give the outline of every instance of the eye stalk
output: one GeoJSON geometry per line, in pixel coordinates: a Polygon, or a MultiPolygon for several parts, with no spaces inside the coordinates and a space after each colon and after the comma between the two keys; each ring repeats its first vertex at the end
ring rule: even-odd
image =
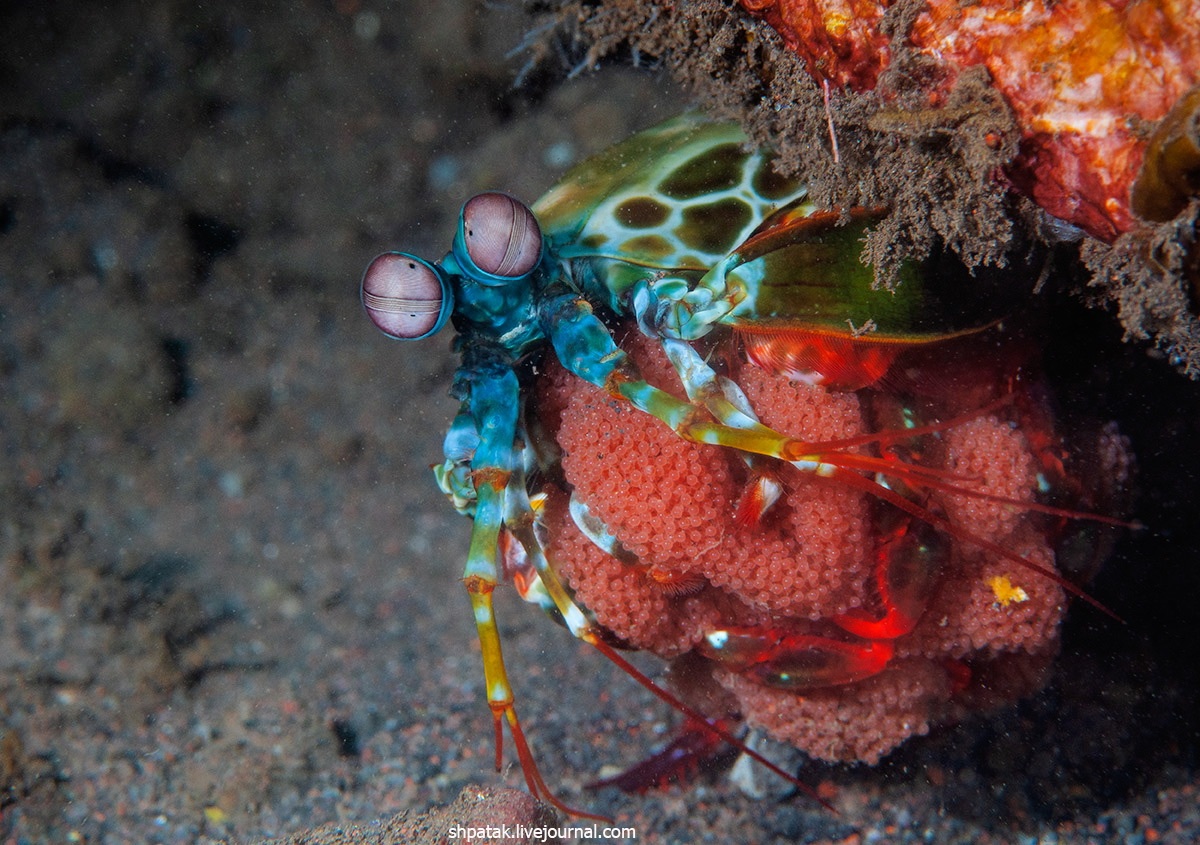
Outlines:
{"type": "Polygon", "coordinates": [[[387,252],[375,257],[367,268],[361,281],[361,299],[367,315],[384,334],[399,340],[416,340],[431,336],[442,328],[453,309],[454,297],[447,277],[437,266],[409,254],[397,252],[387,252]]]}
{"type": "Polygon", "coordinates": [[[529,275],[540,263],[543,250],[543,241],[540,226],[532,211],[521,201],[505,193],[487,192],[472,197],[463,207],[452,250],[455,259],[465,273],[483,284],[508,282],[529,275]]]}

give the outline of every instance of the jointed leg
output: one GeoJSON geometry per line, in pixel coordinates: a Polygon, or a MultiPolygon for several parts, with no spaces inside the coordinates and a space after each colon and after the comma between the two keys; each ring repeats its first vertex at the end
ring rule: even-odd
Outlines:
{"type": "MultiPolygon", "coordinates": [[[[890,503],[902,511],[948,534],[1041,575],[1110,615],[1114,614],[1061,575],[996,544],[976,536],[893,489],[880,476],[901,481],[913,488],[941,490],[1009,504],[1017,508],[1109,523],[1120,521],[1096,515],[1064,511],[1034,502],[1011,501],[965,485],[969,480],[939,469],[848,452],[850,447],[947,430],[985,411],[986,407],[977,412],[930,425],[825,443],[794,442],[807,449],[810,454],[794,458],[784,457],[800,469],[819,476],[838,479],[842,483],[890,503]],[[874,473],[874,479],[861,476],[862,471],[874,473]]],[[[691,399],[701,401],[716,418],[729,425],[755,430],[765,428],[755,419],[747,404],[743,410],[741,389],[716,375],[690,345],[682,341],[665,339],[663,344],[691,399]]]]}
{"type": "MultiPolygon", "coordinates": [[[[520,545],[528,562],[536,572],[538,582],[522,592],[522,598],[541,607],[546,612],[557,612],[572,634],[578,637],[593,624],[589,616],[574,603],[551,570],[535,528],[536,515],[529,498],[524,468],[518,463],[510,477],[506,495],[505,529],[520,545]]],[[[524,439],[523,433],[518,439],[524,439]]]]}
{"type": "MultiPolygon", "coordinates": [[[[572,601],[553,569],[548,566],[535,539],[533,544],[537,549],[537,557],[546,567],[539,570],[542,583],[575,636],[594,647],[636,681],[669,705],[697,722],[705,725],[712,734],[746,754],[811,796],[828,809],[833,810],[832,806],[809,786],[744,744],[719,722],[707,717],[658,685],[619,654],[606,642],[600,629],[592,619],[572,601]],[[572,625],[572,619],[579,621],[572,625]]],[[[607,528],[597,519],[588,515],[585,507],[572,498],[572,515],[577,523],[581,520],[594,523],[587,529],[581,528],[587,536],[592,536],[592,531],[607,535],[607,528]]],[[[530,758],[528,769],[537,777],[537,772],[530,758]]],[[[520,729],[514,724],[514,739],[520,729]]],[[[530,557],[534,556],[533,548],[529,548],[530,557]]],[[[515,714],[509,720],[515,720],[515,714]]]]}
{"type": "Polygon", "coordinates": [[[471,478],[475,493],[474,521],[464,576],[481,642],[489,705],[492,709],[497,735],[497,764],[499,768],[502,747],[501,716],[511,711],[513,698],[503,661],[499,636],[492,607],[492,592],[499,580],[497,552],[503,520],[504,494],[512,461],[512,443],[515,435],[518,388],[516,377],[510,370],[504,371],[498,367],[491,371],[464,373],[468,383],[466,400],[479,440],[470,463],[471,478]]]}
{"type": "Polygon", "coordinates": [[[471,470],[471,462],[479,443],[479,438],[469,408],[469,403],[465,400],[444,440],[443,450],[445,459],[443,463],[434,466],[433,470],[439,487],[459,513],[473,517],[475,509],[475,487],[471,470]]]}
{"type": "Polygon", "coordinates": [[[501,362],[474,360],[460,372],[459,388],[463,390],[479,441],[470,465],[475,491],[475,517],[464,576],[481,644],[488,703],[492,711],[495,731],[497,770],[502,763],[503,721],[507,721],[530,792],[570,814],[599,819],[605,818],[572,809],[557,799],[546,786],[535,764],[515,711],[513,694],[504,664],[500,639],[492,602],[492,593],[499,580],[497,557],[506,510],[506,494],[514,470],[523,475],[515,464],[513,446],[517,431],[519,388],[515,373],[501,362]]]}
{"type": "Polygon", "coordinates": [[[791,461],[811,459],[808,444],[787,436],[754,422],[753,427],[739,427],[714,420],[712,412],[698,405],[677,399],[670,394],[647,383],[628,356],[616,346],[609,332],[595,316],[587,302],[574,296],[563,296],[549,303],[544,313],[544,319],[560,363],[571,372],[620,399],[664,422],[680,436],[689,441],[723,446],[791,461]]]}

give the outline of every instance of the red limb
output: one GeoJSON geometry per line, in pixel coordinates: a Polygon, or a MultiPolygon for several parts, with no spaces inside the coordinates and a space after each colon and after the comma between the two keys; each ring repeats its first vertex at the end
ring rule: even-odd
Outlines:
{"type": "Polygon", "coordinates": [[[748,482],[738,503],[734,517],[737,524],[750,528],[757,528],[763,516],[780,497],[783,487],[773,472],[759,468],[752,479],[748,482]]]}
{"type": "MultiPolygon", "coordinates": [[[[663,788],[695,775],[703,761],[712,758],[725,743],[717,733],[710,729],[708,722],[688,717],[671,742],[658,752],[617,775],[586,784],[585,788],[596,789],[612,785],[628,793],[642,793],[654,788],[663,788]]],[[[716,724],[724,726],[722,721],[716,720],[716,724]]]]}
{"type": "MultiPolygon", "coordinates": [[[[614,821],[608,817],[571,808],[560,800],[549,790],[542,777],[511,705],[506,711],[511,731],[523,774],[530,792],[534,797],[551,804],[569,816],[588,818],[612,825],[614,821]]],[[[497,731],[501,732],[499,711],[493,710],[497,731]]],[[[500,744],[497,748],[497,771],[500,771],[500,744]]]]}
{"type": "Polygon", "coordinates": [[[757,627],[732,627],[713,632],[697,645],[697,652],[732,671],[752,677],[765,686],[796,691],[811,691],[862,680],[880,672],[894,655],[894,647],[890,640],[862,640],[855,642],[775,628],[757,627]]]}
{"type": "Polygon", "coordinates": [[[493,704],[492,709],[495,728],[496,756],[496,770],[501,772],[503,759],[503,740],[502,715],[507,719],[517,753],[521,769],[530,793],[537,799],[550,804],[569,816],[592,819],[610,824],[614,821],[608,817],[575,809],[562,802],[550,791],[540,773],[511,703],[507,705],[493,704]]]}
{"type": "Polygon", "coordinates": [[[498,556],[503,569],[504,576],[512,581],[522,599],[526,596],[537,575],[536,569],[528,557],[522,544],[507,527],[503,527],[500,532],[498,540],[498,556]]]}
{"type": "Polygon", "coordinates": [[[1080,519],[1135,529],[1140,525],[1111,517],[999,496],[951,482],[969,480],[936,470],[903,462],[893,457],[877,457],[844,453],[837,450],[870,443],[884,443],[947,430],[1014,399],[1013,394],[1007,394],[978,410],[941,422],[912,428],[804,445],[811,452],[803,457],[845,470],[832,475],[831,479],[855,488],[892,504],[928,525],[1043,576],[1118,621],[1123,621],[1119,616],[1060,574],[962,528],[893,490],[858,474],[858,470],[873,471],[902,481],[913,486],[962,495],[1011,506],[1024,511],[1032,511],[1070,519],[1080,519]]]}
{"type": "MultiPolygon", "coordinates": [[[[797,457],[813,459],[849,470],[863,470],[877,472],[902,480],[910,484],[1012,506],[1021,510],[1038,512],[1070,519],[1082,519],[1132,529],[1141,528],[1140,524],[1098,514],[1061,508],[1032,501],[1011,499],[949,482],[967,482],[975,479],[943,470],[902,462],[897,459],[845,453],[841,450],[874,443],[879,445],[929,434],[944,432],[1015,401],[1015,395],[1009,393],[975,410],[944,421],[908,428],[878,432],[840,439],[802,444],[807,454],[797,457]]],[[[957,538],[975,542],[968,536],[954,532],[957,538]]],[[[921,514],[913,513],[920,518],[925,520],[921,514]]]]}
{"type": "MultiPolygon", "coordinates": [[[[853,487],[892,504],[933,527],[941,530],[954,537],[1043,576],[1117,621],[1124,622],[1121,617],[1073,583],[1057,573],[993,542],[988,541],[952,523],[884,486],[851,472],[839,472],[834,477],[838,482],[853,487]]],[[[1090,514],[1080,514],[1080,518],[1096,518],[1107,522],[1108,518],[1094,517],[1090,514]]],[[[1020,507],[1027,503],[1011,502],[1015,506],[1020,507]]],[[[970,491],[956,489],[952,492],[970,493],[970,491]]]]}
{"type": "Polygon", "coordinates": [[[876,586],[883,608],[883,615],[878,618],[860,607],[833,618],[833,622],[850,633],[869,639],[895,639],[912,631],[917,625],[938,582],[938,576],[949,553],[948,545],[941,536],[922,523],[904,515],[877,544],[874,571],[876,586]]]}
{"type": "Polygon", "coordinates": [[[709,719],[655,683],[604,642],[593,632],[583,638],[594,646],[605,656],[645,688],[672,707],[690,718],[701,722],[722,740],[747,755],[804,792],[828,810],[836,814],[837,810],[812,787],[804,783],[740,741],[717,720],[709,719]]]}
{"type": "Polygon", "coordinates": [[[816,453],[821,462],[849,470],[864,470],[877,472],[894,477],[909,484],[1011,506],[1024,511],[1032,511],[1070,519],[1086,520],[1137,530],[1141,524],[1099,514],[1062,508],[1029,500],[1008,498],[950,482],[955,481],[972,481],[970,477],[958,476],[943,470],[905,463],[894,459],[834,452],[830,453],[816,453]]]}

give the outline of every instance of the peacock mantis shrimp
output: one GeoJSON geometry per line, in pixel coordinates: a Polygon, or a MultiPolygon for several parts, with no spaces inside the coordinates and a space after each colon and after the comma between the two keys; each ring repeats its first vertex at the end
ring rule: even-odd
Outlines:
{"type": "MultiPolygon", "coordinates": [[[[871,557],[873,606],[840,613],[818,633],[775,625],[714,627],[695,647],[701,658],[767,685],[799,692],[853,683],[881,672],[893,658],[895,641],[915,628],[945,567],[946,538],[974,546],[1109,612],[1052,568],[962,527],[929,502],[929,491],[948,491],[1027,511],[1121,523],[1029,500],[1015,501],[977,489],[974,479],[922,463],[906,445],[1013,403],[1010,393],[949,417],[923,418],[896,403],[895,425],[852,437],[813,443],[763,425],[742,388],[711,355],[716,345],[736,339],[754,365],[830,391],[873,391],[899,397],[908,359],[938,360],[961,339],[984,335],[1002,322],[1004,305],[980,296],[968,313],[947,294],[946,262],[905,262],[894,290],[875,286],[873,268],[859,260],[864,231],[887,212],[874,209],[820,210],[802,182],[776,174],[770,151],[750,149],[739,127],[691,113],[649,129],[578,165],[531,207],[504,193],[481,193],[464,204],[450,251],[439,263],[395,251],[374,258],[361,280],[365,312],[383,333],[400,340],[428,339],[452,321],[461,358],[451,392],[462,404],[444,441],[445,461],[434,468],[438,486],[473,525],[464,576],[482,648],[488,703],[494,719],[497,769],[507,723],[531,792],[578,816],[547,789],[518,720],[491,597],[498,584],[511,579],[520,593],[711,733],[748,751],[724,728],[655,685],[613,649],[613,635],[572,592],[548,550],[540,503],[558,457],[527,409],[538,361],[552,355],[569,373],[602,390],[612,401],[660,422],[685,441],[719,447],[738,457],[746,473],[737,519],[753,527],[764,520],[781,496],[779,465],[865,493],[878,503],[871,557]],[[682,398],[649,383],[614,335],[619,320],[627,321],[664,352],[685,393],[682,398]]],[[[579,530],[607,554],[629,556],[586,503],[572,496],[570,514],[579,530]]],[[[754,752],[748,753],[791,781],[809,789],[754,752]]]]}

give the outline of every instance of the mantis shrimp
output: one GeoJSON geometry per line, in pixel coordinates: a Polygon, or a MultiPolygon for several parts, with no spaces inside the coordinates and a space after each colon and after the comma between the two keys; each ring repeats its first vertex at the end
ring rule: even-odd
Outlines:
{"type": "MultiPolygon", "coordinates": [[[[1047,562],[964,527],[930,497],[940,494],[964,496],[1004,509],[1048,514],[1055,519],[1124,523],[1036,501],[1033,495],[1006,496],[980,489],[979,479],[925,459],[918,444],[987,413],[1023,414],[1023,392],[1004,389],[981,394],[951,386],[959,401],[931,408],[910,400],[923,372],[943,370],[962,342],[993,335],[1004,322],[1003,303],[979,296],[970,312],[946,294],[949,261],[906,262],[895,290],[876,287],[872,268],[858,259],[864,230],[887,213],[880,209],[820,210],[801,181],[777,175],[770,151],[750,149],[739,127],[691,113],[649,129],[576,166],[531,207],[506,193],[483,192],[464,203],[450,252],[438,263],[399,251],[374,258],[361,280],[365,312],[383,333],[401,340],[425,340],[452,322],[461,359],[450,393],[462,403],[444,441],[444,461],[433,468],[440,489],[474,523],[463,576],[481,644],[499,770],[506,723],[531,791],[571,814],[591,816],[565,806],[545,785],[518,719],[492,600],[494,588],[510,579],[523,599],[538,606],[709,732],[748,751],[727,729],[653,683],[613,648],[631,645],[580,599],[552,554],[544,514],[547,495],[569,497],[569,520],[595,547],[685,596],[713,579],[693,573],[676,582],[638,559],[561,475],[562,452],[529,406],[548,359],[598,391],[615,407],[665,427],[674,439],[723,451],[740,469],[735,522],[751,531],[771,518],[787,491],[780,469],[855,491],[873,503],[864,549],[863,601],[810,625],[803,620],[732,617],[713,622],[691,640],[693,658],[757,684],[794,694],[855,684],[878,675],[896,661],[897,642],[916,628],[943,581],[951,542],[966,545],[1109,612],[1047,562]],[[787,380],[825,392],[874,394],[878,424],[853,435],[817,440],[792,436],[763,423],[731,367],[721,364],[728,353],[787,380]],[[664,357],[679,389],[670,391],[648,381],[619,335],[632,330],[664,357]]],[[[1030,426],[1031,451],[1045,486],[1065,477],[1049,427],[1030,426]]],[[[1018,600],[1022,589],[996,579],[996,600],[1018,600]]],[[[1003,364],[991,382],[1019,383],[1021,369],[1003,364]]],[[[806,790],[804,785],[751,750],[751,755],[806,790]]]]}

